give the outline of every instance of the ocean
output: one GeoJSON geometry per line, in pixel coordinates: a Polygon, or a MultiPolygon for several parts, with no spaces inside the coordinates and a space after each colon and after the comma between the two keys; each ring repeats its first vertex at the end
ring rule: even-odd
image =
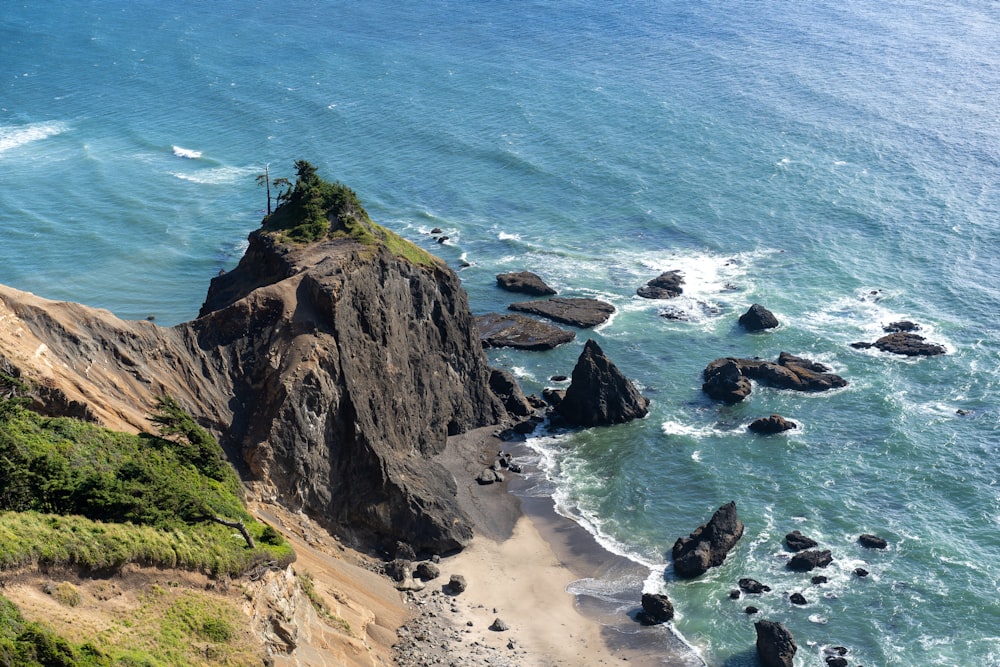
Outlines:
{"type": "MultiPolygon", "coordinates": [[[[611,321],[551,352],[490,351],[493,364],[516,372],[526,392],[538,392],[569,371],[591,336],[652,401],[649,417],[627,425],[568,433],[541,432],[528,441],[560,511],[593,532],[606,547],[649,567],[645,590],[667,592],[679,613],[673,627],[711,666],[755,666],[753,620],[762,617],[785,623],[800,644],[796,665],[821,664],[826,646],[846,646],[851,665],[1000,665],[1000,527],[998,394],[1000,285],[1000,5],[986,0],[789,3],[776,1],[492,2],[182,2],[8,2],[0,14],[0,282],[50,298],[107,308],[121,317],[172,325],[196,316],[212,276],[235,265],[267,205],[256,174],[293,177],[293,161],[307,158],[323,177],[352,186],[374,219],[437,254],[460,273],[476,315],[501,310],[518,298],[495,287],[496,273],[531,269],[566,296],[601,297],[618,309],[611,321]],[[709,400],[700,389],[702,368],[722,355],[776,359],[781,350],[820,361],[850,381],[846,389],[807,395],[756,386],[749,400],[729,407],[709,400]],[[724,565],[695,580],[678,581],[670,570],[669,548],[733,499],[747,531],[724,565]],[[913,360],[849,346],[881,336],[883,324],[912,319],[947,355],[913,360]],[[797,528],[835,556],[822,587],[786,570],[782,536],[797,528]],[[685,294],[669,303],[640,299],[634,292],[661,271],[683,271],[685,294]],[[746,334],[736,320],[754,302],[773,310],[782,326],[766,334],[746,334]],[[794,420],[800,428],[772,438],[750,435],[747,422],[773,412],[794,420]],[[745,576],[773,587],[767,595],[730,600],[729,592],[745,576]],[[884,536],[890,548],[873,552],[856,544],[862,532],[884,536]],[[437,226],[450,238],[439,245],[428,232],[437,226]],[[802,592],[809,604],[791,605],[790,592],[802,592]]],[[[579,581],[578,594],[613,599],[623,581],[579,581]]]]}

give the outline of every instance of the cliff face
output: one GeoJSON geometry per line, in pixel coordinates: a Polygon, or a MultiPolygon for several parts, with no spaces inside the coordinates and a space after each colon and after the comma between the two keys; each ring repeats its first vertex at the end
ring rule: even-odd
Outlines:
{"type": "Polygon", "coordinates": [[[385,250],[344,239],[297,247],[277,245],[268,235],[253,233],[244,258],[236,269],[213,280],[199,319],[166,330],[147,322],[125,322],[104,311],[48,301],[8,288],[0,288],[0,367],[37,383],[36,402],[55,414],[78,413],[117,429],[148,430],[147,416],[156,397],[168,393],[215,433],[243,474],[266,483],[287,505],[300,508],[331,529],[360,540],[405,540],[417,547],[441,552],[463,546],[471,537],[470,523],[455,503],[454,479],[430,458],[442,450],[447,435],[502,421],[506,412],[488,387],[489,372],[466,297],[455,274],[442,265],[418,266],[385,250]]]}

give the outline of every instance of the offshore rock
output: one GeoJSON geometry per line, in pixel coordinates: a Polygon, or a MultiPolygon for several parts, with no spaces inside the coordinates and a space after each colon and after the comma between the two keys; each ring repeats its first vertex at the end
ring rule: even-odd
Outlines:
{"type": "Polygon", "coordinates": [[[471,522],[457,504],[455,480],[433,458],[443,450],[448,435],[502,422],[507,413],[488,387],[490,374],[465,294],[456,275],[441,262],[420,266],[387,250],[345,238],[301,246],[285,245],[261,231],[251,233],[249,247],[236,269],[213,279],[198,320],[165,329],[145,321],[125,322],[102,310],[48,301],[8,288],[0,288],[0,360],[10,374],[29,379],[39,388],[37,404],[51,413],[81,412],[113,429],[145,431],[157,397],[169,395],[215,435],[244,478],[263,482],[263,489],[349,539],[390,545],[402,537],[419,550],[442,552],[465,546],[471,538],[471,522]]]}
{"type": "Polygon", "coordinates": [[[805,536],[798,530],[794,530],[785,535],[785,544],[789,551],[794,552],[798,552],[817,547],[818,543],[813,539],[805,536]]]}
{"type": "Polygon", "coordinates": [[[570,385],[556,410],[569,424],[586,427],[619,424],[643,417],[648,413],[649,400],[640,394],[634,386],[607,357],[597,343],[592,339],[587,341],[573,371],[570,385]]]}
{"type": "Polygon", "coordinates": [[[767,417],[756,419],[748,425],[748,429],[753,432],[764,435],[775,434],[797,428],[797,424],[777,414],[773,414],[767,417]]]}
{"type": "Polygon", "coordinates": [[[779,322],[772,312],[759,304],[754,303],[739,319],[739,324],[749,331],[754,332],[779,327],[779,322]]]}
{"type": "Polygon", "coordinates": [[[873,347],[881,351],[906,356],[934,356],[946,353],[946,348],[939,344],[927,342],[923,336],[907,331],[899,331],[880,338],[873,343],[852,343],[851,347],[859,349],[865,349],[873,347]]]}
{"type": "Polygon", "coordinates": [[[683,292],[682,284],[685,282],[679,270],[672,270],[663,273],[659,276],[647,282],[647,284],[637,290],[637,294],[643,298],[654,299],[665,299],[674,298],[681,295],[683,292]]]}
{"type": "Polygon", "coordinates": [[[726,358],[716,360],[710,363],[703,372],[704,381],[702,388],[711,398],[728,403],[734,403],[744,400],[752,391],[750,380],[743,376],[738,359],[726,358]]]}
{"type": "Polygon", "coordinates": [[[693,578],[705,573],[709,568],[721,565],[729,552],[734,548],[744,531],[744,526],[738,517],[735,505],[732,501],[718,509],[708,523],[699,527],[687,537],[678,539],[673,546],[672,553],[675,574],[683,578],[693,578]]]}
{"type": "Polygon", "coordinates": [[[527,271],[499,274],[496,277],[498,286],[508,291],[523,293],[536,296],[556,295],[556,290],[547,285],[537,274],[527,271]]]}
{"type": "Polygon", "coordinates": [[[666,595],[661,594],[643,593],[641,600],[642,609],[636,615],[636,619],[644,625],[655,625],[665,623],[670,621],[674,618],[675,612],[674,607],[666,595]]]}
{"type": "Polygon", "coordinates": [[[616,311],[612,304],[599,300],[587,298],[568,298],[557,297],[543,300],[513,303],[508,306],[510,310],[528,313],[547,318],[560,323],[583,328],[593,327],[606,321],[616,311]]]}
{"type": "Polygon", "coordinates": [[[838,375],[831,373],[829,367],[782,351],[776,363],[758,359],[722,358],[710,362],[703,372],[703,390],[712,398],[732,403],[742,400],[751,393],[750,379],[770,387],[811,392],[825,391],[847,385],[847,381],[838,375]]]}
{"type": "Polygon", "coordinates": [[[792,667],[794,655],[797,651],[797,646],[791,634],[785,626],[780,623],[764,620],[755,623],[757,637],[756,646],[758,656],[763,667],[792,667]]]}
{"type": "Polygon", "coordinates": [[[791,570],[801,572],[808,572],[818,567],[823,568],[827,567],[833,560],[831,551],[827,550],[807,550],[796,553],[788,562],[786,567],[791,570]]]}
{"type": "Polygon", "coordinates": [[[490,313],[476,318],[476,323],[482,343],[484,347],[507,347],[524,350],[539,351],[552,349],[575,339],[576,333],[530,317],[514,313],[503,314],[499,313],[490,313]]]}
{"type": "Polygon", "coordinates": [[[888,545],[887,541],[880,537],[870,534],[863,534],[859,536],[858,541],[861,546],[871,549],[886,549],[888,545]]]}

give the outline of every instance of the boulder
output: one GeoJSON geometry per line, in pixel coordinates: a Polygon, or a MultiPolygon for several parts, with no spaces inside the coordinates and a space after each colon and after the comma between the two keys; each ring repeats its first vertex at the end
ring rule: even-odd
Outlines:
{"type": "Polygon", "coordinates": [[[782,351],[776,363],[757,359],[733,358],[722,358],[711,361],[703,372],[703,390],[714,399],[732,403],[742,400],[751,393],[750,379],[773,388],[812,392],[823,391],[846,386],[848,381],[833,373],[824,365],[782,351]]]}
{"type": "Polygon", "coordinates": [[[467,582],[463,575],[454,574],[450,578],[449,582],[446,587],[451,594],[456,595],[463,593],[467,588],[467,582]]]}
{"type": "Polygon", "coordinates": [[[547,318],[560,323],[583,328],[593,327],[606,321],[616,311],[612,304],[599,300],[587,298],[568,298],[556,297],[552,299],[513,303],[508,306],[511,311],[523,312],[547,318]]]}
{"type": "Polygon", "coordinates": [[[750,381],[743,375],[737,360],[729,358],[715,360],[710,363],[703,372],[704,381],[702,388],[711,398],[728,403],[735,403],[743,400],[750,394],[752,389],[750,381]]]}
{"type": "Polygon", "coordinates": [[[821,585],[829,582],[829,578],[823,575],[816,575],[811,578],[811,583],[814,585],[821,585]]]}
{"type": "Polygon", "coordinates": [[[425,581],[429,581],[435,579],[440,576],[440,568],[434,563],[425,561],[418,564],[416,568],[416,576],[417,576],[425,581]]]}
{"type": "Polygon", "coordinates": [[[504,632],[509,630],[508,624],[499,618],[495,618],[494,622],[489,626],[489,630],[496,632],[504,632]]]}
{"type": "Polygon", "coordinates": [[[798,552],[814,548],[819,545],[816,541],[803,535],[796,529],[785,535],[785,544],[789,551],[798,552]]]}
{"type": "Polygon", "coordinates": [[[672,604],[666,595],[659,594],[643,593],[642,598],[642,608],[636,615],[637,620],[644,625],[656,625],[671,621],[674,616],[674,609],[672,604]]]}
{"type": "Polygon", "coordinates": [[[787,568],[794,571],[803,572],[810,571],[818,567],[827,567],[832,561],[832,553],[828,550],[807,550],[795,554],[787,563],[787,568]]]}
{"type": "Polygon", "coordinates": [[[475,321],[483,347],[492,348],[508,347],[521,350],[538,351],[548,350],[571,341],[576,337],[576,333],[524,315],[509,313],[490,313],[476,317],[475,321]]]}
{"type": "Polygon", "coordinates": [[[501,369],[491,368],[491,373],[489,381],[490,388],[495,396],[500,399],[509,414],[516,417],[526,417],[534,413],[533,407],[523,393],[515,377],[508,371],[501,369]]]}
{"type": "Polygon", "coordinates": [[[905,320],[891,323],[883,326],[883,331],[887,333],[910,332],[919,331],[921,326],[911,321],[905,321],[905,320]]]}
{"type": "Polygon", "coordinates": [[[638,289],[637,294],[642,297],[650,299],[666,299],[676,297],[683,293],[682,285],[684,281],[680,272],[676,270],[672,270],[663,273],[659,276],[647,282],[645,286],[638,289]]]}
{"type": "Polygon", "coordinates": [[[859,536],[858,541],[861,546],[872,549],[886,549],[888,545],[887,541],[880,537],[870,534],[863,534],[859,536]]]}
{"type": "Polygon", "coordinates": [[[808,603],[807,599],[800,593],[792,593],[789,597],[790,602],[793,604],[802,606],[803,605],[807,605],[808,603]]]}
{"type": "Polygon", "coordinates": [[[857,577],[862,578],[866,577],[870,574],[868,570],[864,569],[865,568],[857,567],[853,572],[857,577]]]}
{"type": "Polygon", "coordinates": [[[743,533],[744,527],[737,514],[735,503],[730,502],[717,510],[709,522],[699,527],[687,537],[678,539],[673,546],[672,553],[675,574],[683,578],[691,578],[699,576],[710,568],[721,565],[729,552],[733,549],[743,533]]]}
{"type": "Polygon", "coordinates": [[[740,589],[749,594],[760,594],[771,591],[771,588],[752,578],[741,578],[738,583],[740,589]]]}
{"type": "Polygon", "coordinates": [[[634,386],[608,358],[598,344],[592,339],[587,341],[573,371],[571,383],[556,410],[569,424],[587,427],[624,423],[645,416],[648,412],[649,400],[640,394],[634,386]]]}
{"type": "Polygon", "coordinates": [[[528,271],[506,273],[496,275],[497,285],[507,291],[523,293],[536,296],[542,296],[553,295],[558,292],[549,286],[537,275],[528,271]]]}
{"type": "Polygon", "coordinates": [[[794,655],[797,651],[797,646],[791,634],[785,626],[780,623],[764,620],[754,622],[757,636],[756,645],[757,653],[762,667],[792,667],[794,655]]]}
{"type": "Polygon", "coordinates": [[[749,331],[754,332],[779,327],[779,322],[772,312],[759,304],[754,303],[739,319],[739,324],[749,331]]]}
{"type": "Polygon", "coordinates": [[[543,399],[551,406],[555,408],[560,404],[565,397],[566,391],[565,389],[546,388],[542,392],[543,399]]]}
{"type": "Polygon", "coordinates": [[[495,471],[490,468],[483,469],[476,478],[476,481],[481,485],[489,485],[494,483],[503,481],[503,476],[499,472],[495,471]]]}
{"type": "Polygon", "coordinates": [[[768,417],[760,418],[755,420],[748,425],[748,429],[753,432],[758,434],[765,435],[774,434],[797,428],[797,424],[782,417],[776,414],[773,414],[768,417]]]}
{"type": "Polygon", "coordinates": [[[871,343],[862,342],[852,343],[851,347],[862,349],[875,348],[881,351],[906,356],[934,356],[946,353],[946,348],[940,344],[930,343],[922,336],[911,332],[900,331],[888,334],[871,343]]]}

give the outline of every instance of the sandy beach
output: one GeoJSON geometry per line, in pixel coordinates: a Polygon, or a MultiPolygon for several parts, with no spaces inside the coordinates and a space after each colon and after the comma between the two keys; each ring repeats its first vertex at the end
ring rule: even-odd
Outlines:
{"type": "Polygon", "coordinates": [[[442,664],[465,665],[481,664],[549,667],[585,665],[703,665],[701,660],[665,627],[642,627],[628,615],[639,607],[645,569],[602,548],[588,532],[555,512],[550,498],[520,497],[515,491],[524,484],[518,474],[506,473],[502,484],[479,485],[474,477],[492,462],[499,449],[517,454],[519,447],[496,439],[489,428],[450,438],[448,449],[439,459],[457,479],[459,500],[476,524],[476,536],[471,545],[460,553],[440,560],[441,577],[428,583],[424,590],[404,594],[415,615],[400,630],[395,659],[402,665],[442,664]],[[574,583],[607,579],[626,583],[629,590],[606,598],[571,593],[574,583]],[[446,586],[453,574],[465,577],[467,589],[456,596],[446,586]],[[507,630],[494,629],[497,618],[507,630]]]}

